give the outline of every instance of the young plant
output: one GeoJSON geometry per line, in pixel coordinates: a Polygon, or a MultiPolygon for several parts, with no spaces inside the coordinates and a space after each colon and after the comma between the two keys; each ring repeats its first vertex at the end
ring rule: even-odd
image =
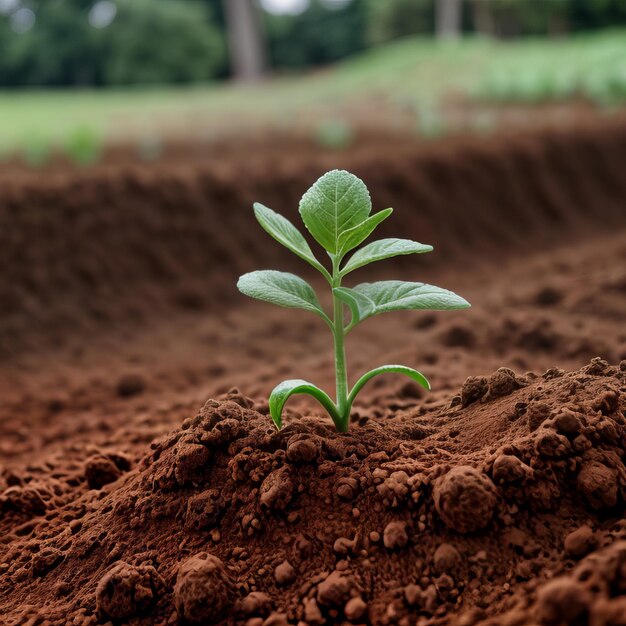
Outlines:
{"type": "Polygon", "coordinates": [[[262,228],[276,240],[320,272],[332,288],[333,316],[324,311],[312,287],[301,278],[291,273],[269,270],[251,272],[240,277],[237,286],[244,295],[286,307],[303,309],[319,316],[330,328],[334,341],[336,389],[336,401],[316,386],[304,380],[288,380],[276,385],[269,398],[270,414],[277,428],[282,427],[282,413],[285,403],[293,394],[307,394],[317,399],[334,421],[338,431],[345,432],[349,429],[351,408],[357,395],[368,381],[377,375],[392,372],[406,375],[428,390],[431,386],[425,376],[412,368],[400,365],[385,365],[364,373],[349,390],[346,362],[345,337],[362,321],[379,314],[397,310],[452,310],[470,307],[468,302],[450,291],[423,283],[392,280],[360,284],[350,288],[342,285],[343,279],[353,271],[368,264],[395,256],[431,252],[433,247],[409,240],[390,238],[372,242],[356,251],[344,263],[344,258],[367,239],[379,224],[392,213],[391,207],[370,216],[372,206],[368,190],[362,180],[347,171],[335,170],[324,175],[305,193],[300,202],[299,211],[305,225],[312,236],[328,253],[331,263],[330,271],[318,261],[304,237],[290,221],[262,204],[254,203],[255,215],[262,228]],[[346,305],[350,313],[349,322],[344,319],[346,305]]]}

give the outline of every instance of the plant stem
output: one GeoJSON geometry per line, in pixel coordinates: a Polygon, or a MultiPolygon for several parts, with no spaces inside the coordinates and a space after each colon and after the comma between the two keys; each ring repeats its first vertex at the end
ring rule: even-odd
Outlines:
{"type": "MultiPolygon", "coordinates": [[[[348,402],[348,386],[345,347],[344,328],[344,312],[343,303],[337,296],[333,295],[334,314],[333,319],[334,329],[333,333],[335,354],[336,394],[336,399],[337,407],[341,422],[338,426],[339,432],[347,432],[349,428],[350,414],[350,406],[348,402]]],[[[341,278],[338,267],[339,261],[333,257],[333,288],[338,288],[341,284],[341,278]]]]}

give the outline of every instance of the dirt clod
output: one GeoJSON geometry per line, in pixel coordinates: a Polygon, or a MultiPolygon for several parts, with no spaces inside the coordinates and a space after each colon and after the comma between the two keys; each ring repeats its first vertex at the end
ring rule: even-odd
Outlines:
{"type": "Polygon", "coordinates": [[[131,373],[130,374],[126,374],[120,377],[117,383],[116,389],[117,395],[123,398],[129,398],[140,394],[146,389],[146,382],[144,378],[141,374],[131,373]]]}
{"type": "Polygon", "coordinates": [[[546,584],[540,591],[538,595],[536,613],[539,623],[545,626],[554,626],[582,624],[586,623],[589,610],[589,598],[583,586],[574,581],[566,579],[557,579],[546,584]]]}
{"type": "Polygon", "coordinates": [[[614,507],[617,503],[618,489],[617,474],[614,470],[599,462],[593,461],[585,464],[578,475],[577,482],[578,489],[594,509],[605,509],[614,507]]]}
{"type": "Polygon", "coordinates": [[[498,484],[519,482],[531,477],[533,473],[531,468],[528,466],[516,456],[505,454],[501,454],[494,461],[492,473],[494,482],[498,484]]]}
{"type": "Polygon", "coordinates": [[[287,585],[291,583],[295,578],[296,572],[293,566],[287,561],[284,561],[276,567],[275,572],[275,576],[276,582],[280,585],[287,585]]]}
{"type": "Polygon", "coordinates": [[[252,616],[259,616],[264,617],[268,615],[271,611],[273,603],[269,595],[263,592],[255,591],[248,594],[241,602],[240,609],[243,614],[249,617],[252,616]]]}
{"type": "Polygon", "coordinates": [[[115,481],[121,476],[122,472],[114,462],[108,457],[101,455],[95,455],[88,459],[85,466],[85,475],[88,484],[91,489],[100,489],[105,485],[115,481]]]}
{"type": "Polygon", "coordinates": [[[569,557],[578,559],[584,556],[596,546],[597,540],[593,531],[588,525],[583,525],[566,536],[564,540],[564,548],[565,552],[569,557]]]}
{"type": "Polygon", "coordinates": [[[186,560],[179,568],[174,589],[174,597],[176,609],[180,617],[185,621],[194,624],[207,623],[213,623],[222,618],[235,602],[235,595],[233,583],[226,571],[223,562],[216,557],[211,555],[202,554],[186,560]]]}
{"type": "Polygon", "coordinates": [[[448,543],[441,543],[433,555],[433,560],[435,571],[440,574],[456,574],[462,566],[462,557],[458,550],[452,545],[448,543]]]}
{"type": "Polygon", "coordinates": [[[352,585],[350,578],[337,571],[333,571],[327,578],[318,585],[317,594],[317,601],[320,606],[331,608],[334,607],[342,607],[349,598],[352,585]]]}
{"type": "Polygon", "coordinates": [[[383,541],[386,548],[391,550],[402,548],[407,545],[409,538],[407,530],[407,523],[400,521],[391,521],[385,528],[383,534],[383,541]]]}
{"type": "Polygon", "coordinates": [[[448,527],[461,533],[467,533],[483,529],[490,521],[494,513],[497,497],[496,488],[489,478],[472,467],[468,466],[458,466],[436,481],[433,492],[435,507],[440,517],[448,527]]]}
{"type": "Polygon", "coordinates": [[[359,596],[352,598],[346,603],[344,609],[344,613],[347,619],[352,622],[356,622],[364,618],[367,612],[367,605],[365,601],[359,596]]]}
{"type": "Polygon", "coordinates": [[[293,493],[293,485],[289,468],[285,466],[271,473],[263,482],[260,489],[260,504],[271,510],[284,510],[292,499],[293,493]]]}
{"type": "Polygon", "coordinates": [[[96,607],[101,615],[115,619],[126,619],[137,616],[143,616],[155,604],[164,585],[163,580],[154,567],[147,565],[134,566],[124,562],[118,562],[104,574],[100,580],[96,589],[96,607]]]}

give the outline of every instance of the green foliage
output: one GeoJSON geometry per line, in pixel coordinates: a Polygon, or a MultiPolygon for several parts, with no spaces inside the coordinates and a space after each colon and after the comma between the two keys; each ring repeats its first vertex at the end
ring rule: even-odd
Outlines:
{"type": "Polygon", "coordinates": [[[43,167],[48,161],[52,152],[52,147],[47,139],[39,133],[31,133],[25,137],[22,143],[22,153],[24,161],[31,167],[36,168],[43,167]]]}
{"type": "Polygon", "coordinates": [[[238,282],[238,287],[241,292],[250,297],[258,299],[284,307],[291,308],[300,308],[316,314],[325,319],[325,315],[314,291],[308,283],[299,277],[290,273],[271,270],[260,270],[243,275],[238,282]]]}
{"type": "Polygon", "coordinates": [[[334,254],[339,251],[340,243],[347,231],[363,224],[370,214],[372,206],[369,192],[363,181],[345,171],[335,170],[324,175],[302,196],[299,209],[303,222],[313,237],[330,253],[334,254]]]}
{"type": "Polygon", "coordinates": [[[67,138],[64,147],[65,153],[76,163],[80,165],[88,165],[97,162],[101,154],[102,146],[102,139],[95,129],[87,125],[83,125],[74,129],[67,138]]]}
{"type": "Polygon", "coordinates": [[[418,371],[402,365],[386,365],[373,369],[359,378],[352,389],[348,389],[345,348],[345,336],[357,325],[369,317],[392,311],[405,310],[453,310],[470,307],[468,302],[450,291],[422,283],[393,280],[359,284],[351,288],[342,286],[342,279],[348,274],[368,264],[399,255],[418,254],[432,251],[432,246],[404,239],[384,239],[373,242],[359,249],[346,261],[344,257],[367,239],[379,224],[391,214],[391,208],[371,215],[372,206],[369,191],[361,179],[346,171],[334,170],[322,176],[303,196],[300,203],[300,214],[307,229],[316,241],[325,249],[331,260],[331,270],[326,269],[317,259],[302,233],[286,218],[258,203],[254,206],[255,215],[263,229],[277,241],[318,270],[330,285],[333,302],[332,317],[324,311],[313,288],[305,280],[291,273],[268,270],[251,272],[240,277],[237,286],[245,295],[281,306],[306,310],[322,318],[330,328],[333,336],[335,352],[336,400],[311,383],[300,379],[285,381],[276,386],[269,398],[270,414],[277,428],[282,427],[282,412],[286,402],[292,395],[307,394],[317,399],[330,415],[339,431],[344,432],[349,428],[351,407],[358,393],[371,378],[384,373],[398,373],[408,376],[426,389],[431,389],[427,379],[418,371]],[[346,306],[351,314],[349,323],[345,321],[346,306]]]}
{"type": "Polygon", "coordinates": [[[225,52],[223,36],[208,19],[206,11],[200,4],[192,2],[174,2],[162,0],[134,0],[119,4],[118,13],[113,23],[103,31],[103,58],[102,77],[105,84],[116,85],[170,83],[188,83],[206,80],[218,74],[225,60],[225,52]]]}
{"type": "MultiPolygon", "coordinates": [[[[73,128],[82,124],[93,127],[106,142],[118,140],[122,132],[128,142],[136,142],[143,160],[155,159],[164,149],[163,129],[179,124],[181,117],[193,119],[202,129],[224,124],[224,131],[232,130],[239,120],[250,117],[250,105],[254,101],[254,124],[283,132],[301,129],[301,123],[312,111],[321,112],[328,109],[329,103],[345,112],[345,120],[353,111],[360,112],[366,106],[380,107],[381,123],[398,125],[396,129],[410,130],[432,139],[455,130],[456,122],[442,115],[440,105],[448,94],[462,94],[492,102],[506,101],[506,90],[525,74],[525,68],[537,67],[553,76],[556,84],[553,99],[568,99],[579,94],[603,105],[623,103],[626,50],[626,30],[618,29],[549,40],[528,38],[505,42],[491,39],[467,38],[453,46],[439,46],[430,38],[404,39],[366,52],[327,71],[285,80],[273,80],[249,89],[229,85],[180,88],[93,90],[39,90],[5,91],[0,101],[0,144],[20,152],[27,136],[36,131],[54,145],[62,145],[73,128]],[[485,87],[491,79],[502,84],[502,90],[487,94],[485,87]]],[[[494,129],[498,116],[494,109],[481,113],[475,105],[474,132],[488,132],[494,129]]],[[[0,31],[0,51],[4,43],[0,31]]]]}
{"type": "Polygon", "coordinates": [[[577,96],[601,105],[618,104],[626,99],[626,65],[624,34],[607,32],[606,36],[590,45],[584,37],[571,38],[569,52],[559,51],[560,45],[554,43],[550,46],[538,41],[529,41],[524,55],[512,54],[503,54],[473,91],[478,99],[500,103],[536,104],[554,101],[563,101],[577,96]]]}
{"type": "Polygon", "coordinates": [[[88,9],[87,3],[79,0],[67,0],[63,2],[38,2],[33,6],[36,10],[36,23],[24,33],[16,33],[8,28],[9,17],[0,16],[0,22],[4,22],[7,27],[4,40],[5,53],[0,60],[0,75],[4,85],[47,85],[92,84],[96,80],[98,49],[97,30],[91,28],[87,19],[88,9]]]}
{"type": "Polygon", "coordinates": [[[365,265],[373,262],[401,255],[416,254],[430,252],[434,249],[432,246],[423,244],[409,240],[401,239],[389,238],[373,242],[365,246],[353,254],[342,270],[342,276],[365,265]]]}
{"type": "Polygon", "coordinates": [[[25,85],[58,86],[63,85],[117,85],[197,82],[211,78],[222,72],[225,64],[224,36],[214,24],[206,7],[197,1],[137,0],[116,3],[117,12],[112,22],[100,29],[89,22],[90,12],[94,5],[93,0],[32,0],[28,4],[35,12],[36,20],[33,26],[24,33],[13,32],[10,26],[11,16],[0,15],[0,78],[4,86],[25,85]]]}
{"type": "Polygon", "coordinates": [[[355,133],[352,127],[347,123],[341,120],[333,119],[328,120],[323,120],[316,125],[315,132],[315,141],[323,148],[335,150],[341,150],[347,148],[353,142],[355,133]]]}
{"type": "MultiPolygon", "coordinates": [[[[11,25],[12,15],[0,12],[0,83],[4,86],[114,85],[195,82],[227,75],[227,66],[225,50],[226,23],[223,8],[226,0],[106,0],[114,3],[118,11],[111,23],[98,28],[90,24],[88,16],[99,0],[21,0],[21,7],[32,9],[37,19],[28,32],[16,33],[11,25]]],[[[300,69],[332,63],[370,47],[408,37],[433,34],[435,0],[355,0],[335,8],[319,0],[312,0],[306,10],[298,15],[263,15],[265,37],[271,66],[278,70],[300,69]]],[[[478,31],[475,6],[487,6],[493,35],[504,38],[574,32],[626,24],[626,0],[468,0],[465,4],[463,27],[465,34],[478,31]]],[[[321,142],[337,140],[341,133],[332,133],[332,124],[328,133],[323,127],[318,135],[321,142]]],[[[593,85],[590,90],[604,92],[604,88],[593,85]]]]}
{"type": "Polygon", "coordinates": [[[430,0],[386,0],[382,2],[378,0],[364,0],[367,8],[367,37],[368,43],[375,45],[393,40],[399,37],[403,37],[420,33],[432,33],[434,28],[434,2],[430,0]]]}
{"type": "Polygon", "coordinates": [[[354,0],[345,6],[332,8],[317,0],[312,0],[304,12],[295,16],[265,14],[264,19],[271,63],[274,68],[283,69],[296,69],[330,63],[346,57],[366,47],[367,15],[364,3],[360,0],[354,0]]]}

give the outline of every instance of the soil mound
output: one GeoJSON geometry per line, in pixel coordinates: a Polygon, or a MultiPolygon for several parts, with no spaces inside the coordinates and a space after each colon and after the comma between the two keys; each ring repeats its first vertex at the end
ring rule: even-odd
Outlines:
{"type": "Polygon", "coordinates": [[[35,481],[27,474],[4,473],[0,505],[0,595],[3,624],[92,624],[109,622],[139,624],[245,624],[249,626],[297,624],[516,624],[616,626],[623,623],[626,594],[626,361],[616,367],[596,358],[586,367],[570,374],[553,368],[541,376],[501,368],[490,376],[470,378],[444,408],[419,402],[380,421],[357,415],[349,434],[335,434],[326,418],[292,415],[282,432],[274,431],[265,407],[234,391],[219,400],[211,400],[179,429],[151,445],[150,453],[134,466],[122,455],[95,454],[84,467],[49,466],[47,475],[35,481]]]}
{"type": "MultiPolygon", "coordinates": [[[[623,202],[626,186],[622,165],[626,159],[626,128],[621,121],[568,131],[532,132],[522,136],[462,138],[424,145],[381,138],[347,152],[329,154],[276,146],[270,154],[243,148],[241,152],[187,163],[97,169],[92,171],[0,177],[0,294],[0,359],[22,350],[62,344],[68,336],[128,324],[142,325],[148,318],[220,307],[237,297],[235,283],[238,274],[260,267],[292,267],[293,257],[259,230],[249,207],[258,199],[293,218],[299,198],[313,181],[329,168],[344,167],[366,179],[377,207],[395,206],[400,221],[382,225],[381,236],[397,236],[399,223],[404,233],[434,245],[439,254],[420,260],[423,265],[456,259],[473,263],[488,262],[507,251],[529,252],[529,248],[563,240],[565,234],[586,236],[593,232],[618,230],[626,225],[623,202]]],[[[411,262],[399,257],[386,267],[401,269],[411,262]]]]}

